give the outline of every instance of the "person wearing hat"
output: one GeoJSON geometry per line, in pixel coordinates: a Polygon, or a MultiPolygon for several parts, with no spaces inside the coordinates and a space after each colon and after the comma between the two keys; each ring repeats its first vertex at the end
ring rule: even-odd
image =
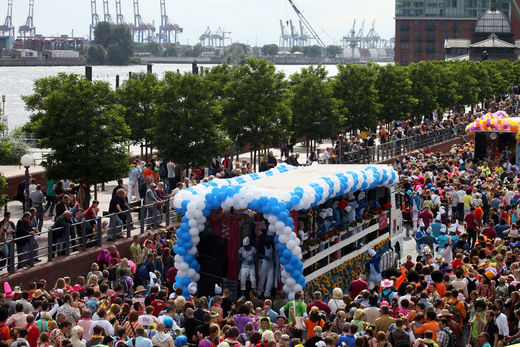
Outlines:
{"type": "Polygon", "coordinates": [[[455,335],[456,340],[462,343],[463,332],[460,326],[453,318],[453,316],[448,309],[442,309],[440,313],[438,314],[439,320],[446,320],[447,324],[447,326],[455,335]]]}
{"type": "Polygon", "coordinates": [[[249,276],[251,284],[251,289],[256,289],[256,280],[255,263],[257,256],[257,251],[255,247],[251,246],[250,241],[248,236],[243,238],[242,243],[243,246],[239,249],[237,257],[241,264],[239,275],[240,281],[240,288],[243,294],[246,289],[246,283],[249,276]]]}

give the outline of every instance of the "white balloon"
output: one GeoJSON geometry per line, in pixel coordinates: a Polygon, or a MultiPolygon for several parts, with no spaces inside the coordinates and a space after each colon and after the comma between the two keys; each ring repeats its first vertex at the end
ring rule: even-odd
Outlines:
{"type": "Polygon", "coordinates": [[[181,262],[178,268],[180,270],[188,271],[187,270],[189,269],[189,265],[185,262],[181,262]]]}
{"type": "MultiPolygon", "coordinates": [[[[189,270],[188,268],[187,275],[188,277],[192,278],[196,275],[196,271],[195,270],[190,268],[189,270]]],[[[182,276],[180,277],[184,277],[186,276],[182,276]]]]}
{"type": "Polygon", "coordinates": [[[294,284],[296,285],[292,288],[296,291],[294,292],[298,292],[304,289],[303,288],[300,284],[294,284]]]}
{"type": "Polygon", "coordinates": [[[276,230],[282,231],[283,230],[285,226],[283,222],[279,221],[278,220],[275,224],[276,230]]]}
{"type": "Polygon", "coordinates": [[[200,280],[200,274],[196,273],[193,278],[194,281],[196,282],[200,280]]]}
{"type": "Polygon", "coordinates": [[[292,228],[291,227],[287,227],[288,226],[284,227],[284,228],[283,232],[288,235],[293,234],[292,228]]]}
{"type": "Polygon", "coordinates": [[[194,217],[194,213],[196,213],[192,210],[187,210],[185,214],[186,217],[190,219],[194,217]]]}
{"type": "Polygon", "coordinates": [[[182,206],[182,201],[179,199],[175,199],[174,202],[174,206],[176,209],[180,209],[182,206]]]}
{"type": "Polygon", "coordinates": [[[196,218],[200,218],[204,215],[203,214],[202,210],[196,210],[194,214],[194,215],[196,218]]]}
{"type": "Polygon", "coordinates": [[[239,208],[241,209],[245,209],[248,205],[247,201],[245,200],[241,200],[238,204],[239,208]]]}
{"type": "Polygon", "coordinates": [[[178,270],[177,275],[181,277],[186,277],[186,272],[183,270],[178,270]]]}
{"type": "Polygon", "coordinates": [[[294,300],[295,294],[294,292],[288,292],[288,299],[290,300],[294,300]]]}
{"type": "Polygon", "coordinates": [[[198,224],[196,220],[191,219],[188,221],[188,225],[193,228],[197,227],[198,224]]]}
{"type": "Polygon", "coordinates": [[[200,232],[198,228],[194,227],[196,228],[191,228],[189,229],[189,233],[191,236],[195,236],[199,235],[200,232]]]}
{"type": "Polygon", "coordinates": [[[276,216],[273,215],[269,215],[267,219],[270,224],[272,224],[276,223],[277,219],[276,216]]]}
{"type": "Polygon", "coordinates": [[[280,243],[287,243],[288,239],[286,235],[283,234],[279,236],[279,239],[280,243]]]}
{"type": "Polygon", "coordinates": [[[194,236],[196,237],[192,237],[192,242],[195,246],[196,245],[200,242],[200,237],[198,236],[194,236]]]}
{"type": "Polygon", "coordinates": [[[296,247],[296,245],[294,241],[295,240],[291,240],[287,242],[287,248],[291,250],[296,247]]]}
{"type": "Polygon", "coordinates": [[[196,247],[192,247],[189,251],[188,249],[188,254],[195,255],[197,254],[197,249],[196,247]]]}
{"type": "Polygon", "coordinates": [[[177,254],[174,257],[175,263],[181,263],[179,262],[183,261],[183,257],[181,255],[177,254]]]}
{"type": "Polygon", "coordinates": [[[290,277],[286,279],[285,284],[286,285],[292,288],[296,283],[295,279],[291,277],[290,277]]]}

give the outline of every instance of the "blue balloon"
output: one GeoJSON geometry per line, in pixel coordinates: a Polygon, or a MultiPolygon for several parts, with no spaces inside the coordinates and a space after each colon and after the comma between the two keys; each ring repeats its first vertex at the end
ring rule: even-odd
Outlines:
{"type": "Polygon", "coordinates": [[[190,254],[186,254],[184,257],[184,261],[189,264],[190,263],[194,260],[194,256],[190,254]]]}
{"type": "Polygon", "coordinates": [[[184,277],[183,279],[182,277],[182,282],[184,286],[188,286],[190,283],[190,278],[186,277],[184,277]]]}
{"type": "Polygon", "coordinates": [[[271,215],[272,214],[276,216],[279,215],[281,211],[279,207],[277,206],[271,206],[271,210],[270,208],[271,215]]]}
{"type": "Polygon", "coordinates": [[[264,196],[263,196],[259,198],[259,204],[260,206],[264,206],[268,204],[268,198],[264,196]]]}
{"type": "Polygon", "coordinates": [[[199,272],[201,269],[201,267],[199,263],[198,263],[193,267],[196,272],[199,272]]]}
{"type": "Polygon", "coordinates": [[[300,200],[297,196],[295,196],[291,197],[291,201],[290,199],[291,204],[296,205],[298,204],[300,200]]]}
{"type": "Polygon", "coordinates": [[[176,282],[175,282],[173,286],[175,289],[180,288],[182,287],[180,283],[176,282]]]}
{"type": "Polygon", "coordinates": [[[283,221],[287,219],[289,215],[288,214],[285,210],[283,211],[281,211],[278,215],[279,220],[283,221]]]}
{"type": "Polygon", "coordinates": [[[178,251],[175,253],[180,255],[183,256],[187,254],[185,253],[187,253],[185,248],[181,247],[178,247],[178,251]]]}
{"type": "Polygon", "coordinates": [[[191,235],[188,233],[186,232],[182,234],[182,239],[186,242],[187,242],[191,240],[191,235]]]}
{"type": "Polygon", "coordinates": [[[183,224],[186,224],[187,225],[189,221],[189,219],[185,216],[183,216],[181,220],[183,224]]]}
{"type": "Polygon", "coordinates": [[[276,198],[272,197],[270,198],[269,199],[269,205],[272,206],[277,206],[278,204],[278,200],[276,198]]]}
{"type": "Polygon", "coordinates": [[[287,249],[283,250],[284,251],[280,253],[284,253],[281,255],[286,258],[290,258],[292,254],[291,250],[290,250],[286,248],[287,249]]]}
{"type": "Polygon", "coordinates": [[[291,272],[294,271],[294,268],[292,264],[291,263],[287,263],[289,264],[285,265],[285,271],[289,273],[293,273],[291,272]]]}
{"type": "Polygon", "coordinates": [[[300,261],[296,255],[291,255],[291,261],[290,259],[291,264],[294,264],[292,265],[299,263],[300,261]]]}
{"type": "Polygon", "coordinates": [[[192,248],[193,247],[193,243],[190,241],[184,243],[184,248],[188,250],[192,248]]]}
{"type": "Polygon", "coordinates": [[[281,258],[280,256],[280,260],[279,258],[281,264],[285,264],[284,265],[289,263],[290,259],[289,257],[282,256],[281,258]]]}
{"type": "Polygon", "coordinates": [[[221,203],[222,202],[227,198],[226,194],[225,194],[221,192],[218,195],[218,199],[221,203]]]}
{"type": "Polygon", "coordinates": [[[249,203],[249,208],[253,209],[254,210],[258,210],[259,206],[258,200],[255,199],[249,203]]]}
{"type": "Polygon", "coordinates": [[[188,200],[183,200],[181,204],[181,207],[184,209],[186,209],[188,204],[188,200]]]}
{"type": "Polygon", "coordinates": [[[291,276],[296,279],[297,279],[301,272],[297,269],[295,269],[291,272],[291,276]]]}

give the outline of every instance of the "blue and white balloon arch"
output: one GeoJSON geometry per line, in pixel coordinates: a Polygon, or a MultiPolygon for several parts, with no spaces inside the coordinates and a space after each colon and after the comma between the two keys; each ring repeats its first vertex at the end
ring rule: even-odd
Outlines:
{"type": "Polygon", "coordinates": [[[205,229],[206,217],[215,209],[227,210],[231,208],[240,209],[248,208],[263,213],[269,224],[269,231],[276,233],[275,240],[280,257],[281,273],[284,290],[290,297],[305,287],[301,249],[294,228],[294,222],[290,215],[291,210],[301,211],[322,204],[329,199],[358,191],[369,190],[379,186],[392,186],[399,176],[390,166],[367,166],[362,169],[350,170],[319,178],[307,185],[298,187],[279,196],[266,189],[257,188],[253,185],[242,186],[246,183],[300,169],[301,168],[282,164],[266,172],[249,174],[229,179],[218,179],[180,191],[175,197],[174,205],[178,212],[184,214],[181,225],[176,231],[177,243],[174,248],[175,256],[175,266],[178,271],[174,288],[183,288],[183,294],[187,296],[190,283],[196,284],[200,277],[199,272],[201,268],[196,259],[197,247],[200,240],[199,234],[205,229]]]}

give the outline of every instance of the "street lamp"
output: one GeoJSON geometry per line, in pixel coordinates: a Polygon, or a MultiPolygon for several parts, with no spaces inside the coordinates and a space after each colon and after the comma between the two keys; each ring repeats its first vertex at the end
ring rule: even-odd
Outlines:
{"type": "Polygon", "coordinates": [[[21,165],[25,167],[25,195],[24,212],[29,210],[29,168],[33,163],[34,161],[31,155],[26,154],[21,157],[20,161],[21,165]]]}

